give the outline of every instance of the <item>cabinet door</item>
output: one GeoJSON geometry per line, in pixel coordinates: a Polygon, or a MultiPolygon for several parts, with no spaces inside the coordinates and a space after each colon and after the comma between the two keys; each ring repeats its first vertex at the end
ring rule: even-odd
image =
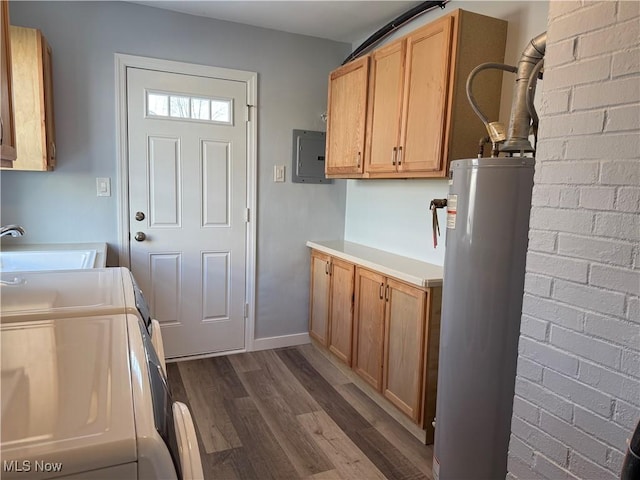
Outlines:
{"type": "Polygon", "coordinates": [[[387,297],[385,323],[385,352],[383,393],[392,403],[416,422],[420,421],[424,361],[425,353],[424,349],[426,292],[420,289],[392,279],[387,279],[389,293],[387,297]]]}
{"type": "Polygon", "coordinates": [[[329,321],[329,306],[330,278],[329,274],[330,256],[312,250],[311,259],[310,300],[309,331],[310,335],[323,345],[327,345],[329,321]]]}
{"type": "Polygon", "coordinates": [[[351,367],[352,362],[353,320],[354,288],[354,274],[355,268],[353,264],[337,259],[333,258],[330,269],[331,283],[329,323],[329,350],[335,354],[339,359],[351,367]]]}
{"type": "Polygon", "coordinates": [[[329,82],[327,140],[325,170],[327,175],[336,174],[361,174],[363,170],[363,160],[365,141],[365,120],[366,114],[369,56],[349,63],[331,73],[329,82]]]}
{"type": "Polygon", "coordinates": [[[13,94],[10,39],[9,28],[9,19],[8,2],[4,0],[0,2],[0,39],[1,43],[0,48],[0,88],[1,92],[0,105],[1,114],[0,119],[0,154],[2,167],[12,167],[17,155],[16,150],[15,128],[13,104],[13,94]]]}
{"type": "Polygon", "coordinates": [[[52,53],[51,47],[43,36],[41,38],[42,43],[43,69],[43,79],[45,122],[45,134],[47,145],[46,149],[47,153],[47,165],[48,169],[53,169],[56,164],[55,126],[54,119],[53,84],[52,53]]]}
{"type": "Polygon", "coordinates": [[[384,298],[385,288],[385,277],[376,273],[360,268],[356,268],[355,303],[355,324],[353,370],[377,390],[382,388],[382,365],[383,355],[385,302],[384,298]]]}
{"type": "Polygon", "coordinates": [[[398,154],[398,170],[402,172],[427,171],[438,171],[442,166],[449,80],[453,17],[449,16],[437,21],[407,38],[407,54],[406,59],[403,110],[403,117],[400,150],[398,154]]]}
{"type": "Polygon", "coordinates": [[[371,57],[369,88],[368,120],[366,160],[366,172],[395,172],[396,168],[401,118],[403,77],[405,48],[405,42],[400,41],[375,51],[371,57]]]}

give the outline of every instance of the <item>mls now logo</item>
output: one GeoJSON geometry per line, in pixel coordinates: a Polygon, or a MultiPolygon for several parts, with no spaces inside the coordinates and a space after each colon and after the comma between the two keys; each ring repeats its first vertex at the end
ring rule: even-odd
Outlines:
{"type": "Polygon", "coordinates": [[[62,469],[62,462],[49,462],[38,460],[33,462],[29,460],[17,461],[19,460],[9,460],[11,461],[4,460],[2,469],[4,473],[15,472],[19,473],[22,472],[45,472],[49,473],[54,472],[60,472],[62,469]]]}

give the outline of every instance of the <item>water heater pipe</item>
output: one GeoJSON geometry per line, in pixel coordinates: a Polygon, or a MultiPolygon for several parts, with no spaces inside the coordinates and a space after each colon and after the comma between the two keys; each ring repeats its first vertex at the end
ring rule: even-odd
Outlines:
{"type": "Polygon", "coordinates": [[[500,150],[501,152],[512,153],[521,152],[519,153],[535,152],[528,139],[531,119],[528,108],[527,98],[532,96],[528,91],[529,85],[529,81],[536,66],[544,57],[546,48],[547,33],[543,32],[532,39],[523,52],[518,65],[516,83],[512,104],[512,109],[508,131],[507,138],[500,150]]]}

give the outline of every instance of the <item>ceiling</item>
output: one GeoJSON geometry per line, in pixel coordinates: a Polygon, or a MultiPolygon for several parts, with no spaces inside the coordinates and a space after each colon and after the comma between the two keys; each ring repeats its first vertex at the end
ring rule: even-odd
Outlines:
{"type": "Polygon", "coordinates": [[[158,8],[272,29],[344,42],[353,43],[361,41],[392,20],[422,2],[401,0],[383,1],[356,0],[352,1],[333,0],[319,1],[272,1],[268,0],[248,1],[243,0],[205,1],[182,0],[174,1],[155,0],[130,2],[158,8]]]}

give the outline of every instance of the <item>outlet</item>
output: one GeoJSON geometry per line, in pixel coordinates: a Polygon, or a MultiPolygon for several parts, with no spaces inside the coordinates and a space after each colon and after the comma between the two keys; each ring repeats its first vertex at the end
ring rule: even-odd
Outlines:
{"type": "Polygon", "coordinates": [[[110,177],[97,177],[96,180],[96,192],[98,197],[111,197],[111,192],[110,177]]]}
{"type": "Polygon", "coordinates": [[[276,182],[280,183],[285,182],[285,165],[274,165],[274,182],[276,182]]]}

